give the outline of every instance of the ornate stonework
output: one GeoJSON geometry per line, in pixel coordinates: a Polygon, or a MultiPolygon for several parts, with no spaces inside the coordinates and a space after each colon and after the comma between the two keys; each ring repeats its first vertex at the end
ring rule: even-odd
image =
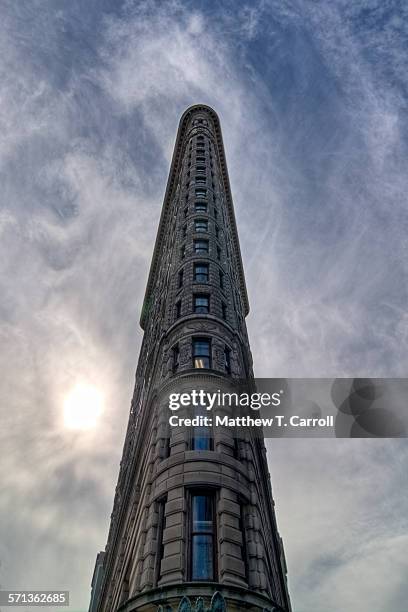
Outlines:
{"type": "Polygon", "coordinates": [[[104,575],[97,612],[127,611],[154,612],[236,612],[240,610],[290,612],[283,547],[276,525],[273,501],[263,442],[244,429],[238,437],[228,428],[213,431],[207,447],[195,448],[191,432],[168,426],[168,395],[171,390],[204,386],[217,390],[228,389],[236,381],[253,377],[252,361],[245,321],[249,308],[219,118],[210,107],[199,105],[188,108],[181,119],[141,318],[144,335],[136,375],[136,380],[103,565],[104,575]],[[205,497],[211,506],[211,549],[213,557],[194,579],[194,541],[210,547],[205,535],[194,540],[192,521],[194,499],[205,497]],[[197,339],[209,347],[204,369],[196,369],[194,361],[197,339]],[[194,305],[196,296],[207,299],[208,311],[197,310],[194,305]]]}

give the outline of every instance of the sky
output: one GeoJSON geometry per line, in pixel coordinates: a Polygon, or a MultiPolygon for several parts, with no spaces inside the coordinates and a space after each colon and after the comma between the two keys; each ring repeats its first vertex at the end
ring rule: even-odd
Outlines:
{"type": "MultiPolygon", "coordinates": [[[[247,321],[257,377],[406,376],[407,366],[407,261],[408,209],[407,66],[408,5],[401,0],[287,0],[176,2],[101,0],[2,0],[0,7],[0,390],[0,586],[5,589],[70,589],[73,612],[87,610],[95,556],[105,545],[142,334],[139,319],[179,118],[188,105],[205,102],[216,110],[221,120],[251,308],[247,321]],[[71,428],[64,417],[67,399],[75,392],[97,391],[101,408],[89,430],[71,428]]],[[[284,539],[293,612],[408,612],[408,446],[405,440],[280,440],[267,441],[279,528],[284,539]]]]}

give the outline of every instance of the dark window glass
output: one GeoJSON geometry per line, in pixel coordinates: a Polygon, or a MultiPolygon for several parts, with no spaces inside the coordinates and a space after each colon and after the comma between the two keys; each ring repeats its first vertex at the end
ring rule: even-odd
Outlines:
{"type": "Polygon", "coordinates": [[[215,227],[215,233],[217,240],[219,237],[219,227],[217,224],[215,227]]]}
{"type": "Polygon", "coordinates": [[[221,249],[218,245],[217,247],[217,259],[220,260],[221,258],[221,249]]]}
{"type": "Polygon", "coordinates": [[[212,495],[198,494],[192,495],[192,531],[191,564],[191,580],[214,580],[214,499],[212,495]]]}
{"type": "Polygon", "coordinates": [[[180,249],[180,256],[182,260],[185,256],[185,254],[186,248],[184,244],[180,249]]]}
{"type": "Polygon", "coordinates": [[[197,198],[205,198],[207,194],[207,190],[202,188],[198,188],[195,190],[195,194],[197,198]]]}
{"type": "Polygon", "coordinates": [[[188,215],[188,207],[185,207],[184,210],[184,217],[186,218],[188,215]]]}
{"type": "Polygon", "coordinates": [[[166,527],[166,523],[165,510],[166,498],[158,503],[158,522],[157,533],[158,549],[156,561],[156,584],[160,580],[161,576],[161,563],[163,559],[164,555],[164,548],[163,539],[164,531],[166,527]]]}
{"type": "Polygon", "coordinates": [[[195,202],[195,212],[207,212],[207,203],[205,202],[195,202]]]}
{"type": "Polygon", "coordinates": [[[195,240],[194,243],[194,247],[195,253],[208,253],[209,247],[209,245],[208,240],[195,240]]]}
{"type": "Polygon", "coordinates": [[[210,340],[206,338],[193,338],[193,359],[194,367],[198,369],[207,369],[211,367],[211,349],[210,340]]]}
{"type": "Polygon", "coordinates": [[[222,304],[222,317],[225,321],[227,318],[227,307],[225,303],[223,301],[222,304]]]}
{"type": "Polygon", "coordinates": [[[225,347],[224,352],[225,366],[225,370],[227,374],[231,374],[231,350],[227,347],[225,347]]]}
{"type": "Polygon", "coordinates": [[[204,176],[196,176],[195,179],[195,183],[199,185],[205,185],[206,183],[206,177],[204,176]]]}
{"type": "Polygon", "coordinates": [[[209,311],[209,297],[208,295],[200,294],[196,294],[198,295],[194,295],[194,312],[200,314],[207,314],[209,311]]]}
{"type": "Polygon", "coordinates": [[[195,220],[195,232],[208,232],[208,221],[204,219],[197,219],[199,220],[195,220]]]}
{"type": "Polygon", "coordinates": [[[194,280],[201,283],[207,283],[209,279],[209,268],[208,264],[198,263],[194,265],[194,280]]]}
{"type": "Polygon", "coordinates": [[[196,162],[199,163],[205,163],[205,161],[206,161],[204,156],[197,156],[196,158],[196,162]]]}
{"type": "Polygon", "coordinates": [[[181,300],[180,300],[176,303],[175,308],[175,316],[177,320],[181,315],[181,300]]]}
{"type": "Polygon", "coordinates": [[[179,356],[180,352],[178,343],[172,349],[172,368],[173,372],[177,372],[179,365],[179,356]]]}
{"type": "Polygon", "coordinates": [[[193,430],[192,440],[191,444],[192,450],[213,450],[213,439],[211,431],[208,427],[194,427],[193,430]]]}
{"type": "Polygon", "coordinates": [[[184,270],[180,270],[178,274],[178,287],[179,289],[183,286],[184,270]]]}
{"type": "Polygon", "coordinates": [[[217,218],[218,216],[218,212],[216,207],[214,205],[214,217],[217,218]]]}
{"type": "Polygon", "coordinates": [[[196,172],[199,174],[204,174],[206,173],[206,169],[205,166],[199,166],[199,164],[196,168],[196,172]]]}
{"type": "Polygon", "coordinates": [[[204,140],[204,136],[202,135],[198,135],[197,137],[197,141],[202,141],[204,140]]]}
{"type": "Polygon", "coordinates": [[[186,238],[187,234],[187,225],[184,225],[183,228],[182,232],[183,238],[186,238]]]}
{"type": "Polygon", "coordinates": [[[222,270],[219,270],[219,284],[221,289],[224,289],[224,274],[222,270]]]}

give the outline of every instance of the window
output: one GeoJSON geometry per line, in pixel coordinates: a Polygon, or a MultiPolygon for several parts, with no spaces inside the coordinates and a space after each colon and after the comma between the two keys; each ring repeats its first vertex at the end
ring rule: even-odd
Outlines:
{"type": "Polygon", "coordinates": [[[208,427],[200,427],[198,426],[193,428],[191,443],[191,450],[213,450],[213,439],[211,431],[208,427]]]}
{"type": "Polygon", "coordinates": [[[208,232],[208,221],[204,219],[199,219],[195,220],[195,232],[199,233],[202,232],[208,232]]]}
{"type": "Polygon", "coordinates": [[[194,298],[194,312],[198,314],[208,314],[209,312],[209,296],[204,294],[195,294],[193,300],[194,298]]]}
{"type": "Polygon", "coordinates": [[[161,563],[163,559],[164,555],[164,548],[163,539],[164,531],[166,528],[166,524],[165,507],[167,499],[165,498],[158,502],[158,509],[157,540],[158,546],[157,551],[156,564],[156,568],[155,572],[156,576],[156,586],[161,577],[161,563]]]}
{"type": "Polygon", "coordinates": [[[202,135],[198,135],[197,137],[197,141],[204,141],[204,136],[202,135]]]}
{"type": "Polygon", "coordinates": [[[204,176],[196,176],[195,179],[195,183],[198,185],[205,185],[206,183],[206,177],[204,176]]]}
{"type": "Polygon", "coordinates": [[[217,224],[215,227],[215,233],[217,240],[219,237],[219,227],[217,224]]]}
{"type": "Polygon", "coordinates": [[[175,317],[176,319],[180,318],[181,314],[181,300],[180,300],[176,303],[175,308],[175,317]]]}
{"type": "Polygon", "coordinates": [[[207,283],[209,279],[209,268],[208,264],[202,263],[198,263],[194,264],[194,280],[197,282],[203,283],[207,283]]]}
{"type": "Polygon", "coordinates": [[[231,350],[227,347],[225,347],[224,352],[225,370],[228,375],[232,374],[231,373],[231,350]]]}
{"type": "Polygon", "coordinates": [[[217,247],[217,259],[220,260],[221,258],[221,249],[218,245],[217,247]]]}
{"type": "Polygon", "coordinates": [[[207,369],[211,367],[211,344],[209,339],[205,338],[193,338],[193,360],[194,368],[199,369],[207,369]]]}
{"type": "Polygon", "coordinates": [[[214,216],[216,220],[218,216],[218,212],[216,207],[214,205],[214,216]]]}
{"type": "Polygon", "coordinates": [[[224,274],[222,270],[219,270],[219,285],[222,290],[224,289],[224,274]]]}
{"type": "Polygon", "coordinates": [[[183,259],[184,259],[186,250],[186,246],[184,244],[180,249],[180,258],[183,259]]]}
{"type": "Polygon", "coordinates": [[[194,243],[194,247],[195,253],[208,253],[209,248],[209,244],[208,240],[195,240],[194,243]]]}
{"type": "Polygon", "coordinates": [[[207,213],[207,203],[205,202],[195,202],[195,212],[203,212],[207,213]]]}
{"type": "Polygon", "coordinates": [[[227,318],[227,307],[225,303],[223,301],[221,305],[222,307],[222,316],[223,320],[226,320],[227,318]]]}
{"type": "Polygon", "coordinates": [[[182,237],[185,238],[186,238],[187,234],[187,224],[185,224],[182,229],[182,237]]]}
{"type": "Polygon", "coordinates": [[[175,372],[178,370],[179,364],[179,359],[180,353],[179,346],[177,343],[172,349],[172,371],[175,372]]]}
{"type": "Polygon", "coordinates": [[[195,190],[195,194],[197,198],[205,198],[207,195],[207,190],[202,188],[198,188],[195,190]]]}
{"type": "Polygon", "coordinates": [[[196,168],[196,172],[199,174],[204,174],[206,173],[206,169],[205,166],[198,165],[196,168]]]}
{"type": "Polygon", "coordinates": [[[188,215],[188,209],[187,205],[184,209],[184,217],[185,219],[188,215]]]}
{"type": "Polygon", "coordinates": [[[196,162],[199,163],[205,163],[205,161],[206,161],[204,156],[197,156],[196,158],[196,162]]]}
{"type": "Polygon", "coordinates": [[[183,269],[179,271],[178,276],[178,286],[179,290],[183,285],[184,271],[183,269]]]}
{"type": "Polygon", "coordinates": [[[196,493],[191,496],[191,580],[214,580],[214,559],[215,555],[214,544],[215,537],[214,496],[210,494],[196,493]]]}

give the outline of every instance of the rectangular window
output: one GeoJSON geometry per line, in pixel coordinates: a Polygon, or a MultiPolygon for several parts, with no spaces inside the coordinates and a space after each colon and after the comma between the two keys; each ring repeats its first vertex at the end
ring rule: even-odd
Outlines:
{"type": "Polygon", "coordinates": [[[221,258],[221,249],[218,245],[217,247],[217,259],[220,260],[221,258]]]}
{"type": "Polygon", "coordinates": [[[219,284],[221,289],[223,290],[224,288],[224,274],[222,270],[219,270],[219,284]]]}
{"type": "Polygon", "coordinates": [[[161,577],[161,563],[163,559],[164,555],[164,550],[163,537],[166,526],[165,505],[166,505],[167,497],[158,502],[158,513],[157,536],[157,545],[156,570],[155,568],[156,580],[156,586],[161,577]]]}
{"type": "Polygon", "coordinates": [[[182,245],[181,249],[180,247],[180,258],[183,259],[184,259],[186,250],[186,246],[185,245],[182,245]]]}
{"type": "Polygon", "coordinates": [[[227,307],[225,303],[223,301],[221,305],[222,307],[222,316],[223,320],[226,320],[227,318],[227,307]]]}
{"type": "Polygon", "coordinates": [[[185,219],[188,215],[188,209],[187,205],[184,209],[184,217],[185,219]]]}
{"type": "Polygon", "coordinates": [[[178,276],[178,287],[179,289],[182,288],[183,284],[184,275],[184,271],[183,269],[179,271],[178,276]]]}
{"type": "Polygon", "coordinates": [[[209,312],[209,295],[201,294],[195,294],[193,300],[194,298],[194,312],[198,314],[208,314],[209,312]]]}
{"type": "Polygon", "coordinates": [[[207,213],[207,203],[205,202],[195,202],[195,212],[203,212],[207,213]]]}
{"type": "Polygon", "coordinates": [[[180,318],[181,314],[181,300],[180,300],[176,303],[175,308],[175,317],[176,319],[180,318]]]}
{"type": "Polygon", "coordinates": [[[209,249],[209,244],[208,240],[195,240],[194,243],[194,247],[195,253],[208,253],[209,249]]]}
{"type": "Polygon", "coordinates": [[[197,174],[204,174],[206,173],[206,169],[205,166],[197,165],[196,170],[197,174]]]}
{"type": "Polygon", "coordinates": [[[187,224],[185,224],[182,229],[182,237],[185,238],[186,238],[187,234],[187,224]]]}
{"type": "Polygon", "coordinates": [[[204,176],[196,176],[195,179],[195,183],[198,185],[205,185],[206,183],[206,177],[204,176]]]}
{"type": "Polygon", "coordinates": [[[204,232],[208,232],[208,221],[204,219],[199,219],[195,220],[195,232],[197,233],[204,232]]]}
{"type": "Polygon", "coordinates": [[[226,346],[224,350],[225,370],[228,375],[232,374],[231,373],[231,350],[227,347],[226,346]]]}
{"type": "Polygon", "coordinates": [[[194,427],[192,436],[191,445],[191,450],[213,450],[213,438],[211,432],[208,427],[194,427]]]}
{"type": "Polygon", "coordinates": [[[217,225],[215,225],[215,234],[217,239],[219,239],[219,226],[217,225]]]}
{"type": "Polygon", "coordinates": [[[178,344],[176,344],[172,349],[172,371],[175,372],[178,370],[179,364],[179,357],[180,353],[178,344]]]}
{"type": "Polygon", "coordinates": [[[207,581],[214,580],[215,536],[215,525],[214,496],[210,494],[200,493],[192,494],[191,501],[191,580],[203,580],[207,581]]]}
{"type": "Polygon", "coordinates": [[[194,280],[197,282],[203,283],[207,283],[209,279],[209,268],[208,264],[202,263],[198,263],[194,264],[194,280]]]}
{"type": "Polygon", "coordinates": [[[209,369],[211,366],[211,344],[209,339],[205,338],[193,338],[193,360],[194,368],[199,369],[209,369]]]}
{"type": "Polygon", "coordinates": [[[205,161],[206,161],[204,156],[197,156],[196,158],[196,162],[199,163],[205,163],[205,161]]]}
{"type": "Polygon", "coordinates": [[[213,211],[214,209],[214,217],[216,220],[218,216],[218,212],[216,207],[214,205],[213,211]]]}
{"type": "Polygon", "coordinates": [[[196,188],[195,191],[195,196],[198,198],[206,198],[207,194],[207,190],[203,188],[196,188]]]}

